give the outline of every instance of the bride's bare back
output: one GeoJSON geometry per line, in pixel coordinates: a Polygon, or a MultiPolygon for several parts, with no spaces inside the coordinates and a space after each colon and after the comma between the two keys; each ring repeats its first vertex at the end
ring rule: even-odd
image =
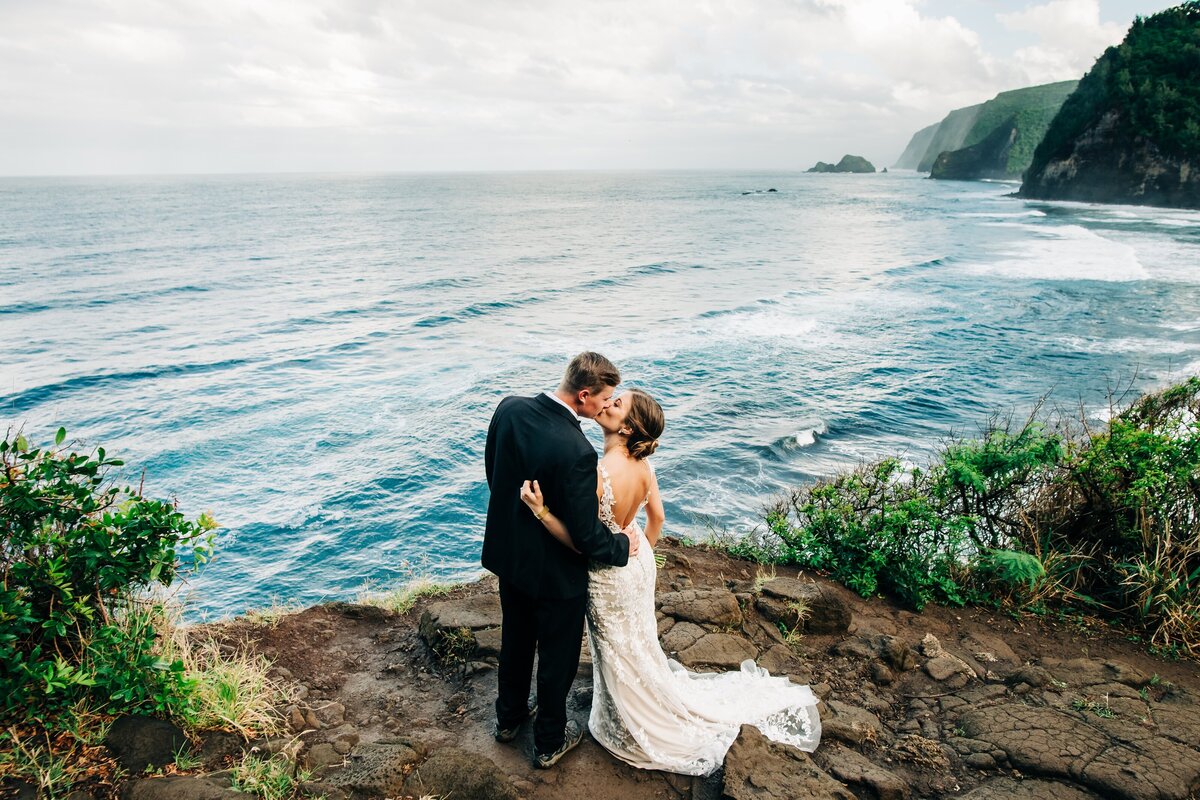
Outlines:
{"type": "MultiPolygon", "coordinates": [[[[614,497],[613,516],[621,528],[628,526],[633,520],[642,504],[651,492],[654,482],[649,463],[644,460],[635,460],[623,452],[615,450],[605,454],[601,460],[608,473],[614,497]]],[[[603,497],[603,477],[598,475],[597,493],[598,497],[603,497]]]]}

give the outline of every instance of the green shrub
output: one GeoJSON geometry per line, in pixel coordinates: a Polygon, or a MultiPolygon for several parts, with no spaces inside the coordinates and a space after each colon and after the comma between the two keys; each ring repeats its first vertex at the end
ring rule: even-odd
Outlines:
{"type": "Polygon", "coordinates": [[[919,610],[932,601],[960,604],[964,601],[957,574],[964,559],[965,536],[961,520],[941,516],[928,491],[929,475],[918,470],[903,471],[897,459],[885,459],[798,491],[768,512],[770,530],[783,541],[785,561],[825,572],[865,597],[883,590],[919,610]]]}
{"type": "Polygon", "coordinates": [[[216,525],[207,515],[194,522],[186,519],[171,503],[143,497],[140,491],[114,485],[109,472],[123,462],[108,457],[103,448],[81,455],[61,447],[67,433],[60,428],[53,448],[34,448],[20,435],[0,441],[0,688],[0,718],[48,722],[82,699],[104,710],[141,709],[166,713],[187,691],[183,662],[162,659],[149,608],[131,600],[154,585],[169,585],[177,572],[179,551],[187,549],[198,564],[209,556],[216,525]]]}
{"type": "MultiPolygon", "coordinates": [[[[1200,376],[1144,397],[1117,413],[1102,430],[1090,430],[1084,420],[1037,420],[1040,408],[1018,427],[1010,420],[991,419],[979,439],[951,441],[927,469],[903,470],[896,458],[865,465],[797,490],[767,511],[765,531],[739,547],[759,561],[796,564],[823,572],[864,596],[882,591],[917,609],[932,601],[955,604],[971,601],[1040,607],[1049,601],[1081,605],[1119,615],[1150,633],[1150,641],[1158,650],[1200,652],[1200,381],[1200,376]]],[[[736,556],[739,545],[724,547],[736,556]]]]}

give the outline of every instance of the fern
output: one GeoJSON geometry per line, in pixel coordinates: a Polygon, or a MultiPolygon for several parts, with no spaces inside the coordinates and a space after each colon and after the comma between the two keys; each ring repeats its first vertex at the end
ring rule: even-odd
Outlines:
{"type": "Polygon", "coordinates": [[[980,561],[980,567],[1002,582],[1014,586],[1024,586],[1032,589],[1047,573],[1041,561],[1034,555],[1021,551],[994,549],[985,552],[980,561]]]}

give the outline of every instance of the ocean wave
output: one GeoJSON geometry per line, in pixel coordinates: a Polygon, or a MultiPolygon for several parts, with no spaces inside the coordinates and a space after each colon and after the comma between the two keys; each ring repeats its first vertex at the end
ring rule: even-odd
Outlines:
{"type": "Polygon", "coordinates": [[[1173,340],[1151,339],[1132,337],[1124,337],[1112,339],[1088,339],[1076,336],[1059,337],[1058,342],[1071,350],[1092,353],[1132,353],[1147,352],[1180,354],[1200,350],[1200,343],[1192,344],[1173,340]]]}
{"type": "Polygon", "coordinates": [[[212,362],[166,365],[122,372],[98,373],[78,376],[61,381],[42,385],[8,395],[0,395],[0,406],[19,414],[26,413],[40,405],[80,391],[102,388],[136,381],[151,380],[212,372],[244,365],[250,362],[245,357],[212,362]]]}
{"type": "Polygon", "coordinates": [[[1081,226],[1071,225],[1053,227],[1017,226],[1037,232],[1037,237],[1019,243],[1014,250],[1002,255],[991,263],[975,263],[972,268],[981,272],[1015,278],[1039,280],[1106,281],[1115,282],[1144,280],[1149,277],[1145,267],[1141,264],[1133,247],[1099,235],[1081,226]]]}

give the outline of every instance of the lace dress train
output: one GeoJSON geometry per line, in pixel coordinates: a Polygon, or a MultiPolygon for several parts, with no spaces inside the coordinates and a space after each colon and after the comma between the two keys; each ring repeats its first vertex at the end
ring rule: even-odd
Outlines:
{"type": "MultiPolygon", "coordinates": [[[[638,554],[624,568],[594,564],[589,574],[588,638],[593,660],[593,699],[588,726],[594,738],[615,756],[635,767],[693,775],[707,775],[718,769],[742,724],[752,724],[770,739],[812,752],[820,741],[820,721],[812,689],[772,675],[749,660],[743,662],[739,671],[720,673],[693,673],[665,655],[658,640],[654,598],[656,569],[652,547],[643,539],[638,554]]],[[[604,487],[599,516],[612,531],[621,530],[614,519],[612,486],[603,464],[599,465],[604,487]]],[[[633,535],[645,537],[636,523],[633,535]]]]}

